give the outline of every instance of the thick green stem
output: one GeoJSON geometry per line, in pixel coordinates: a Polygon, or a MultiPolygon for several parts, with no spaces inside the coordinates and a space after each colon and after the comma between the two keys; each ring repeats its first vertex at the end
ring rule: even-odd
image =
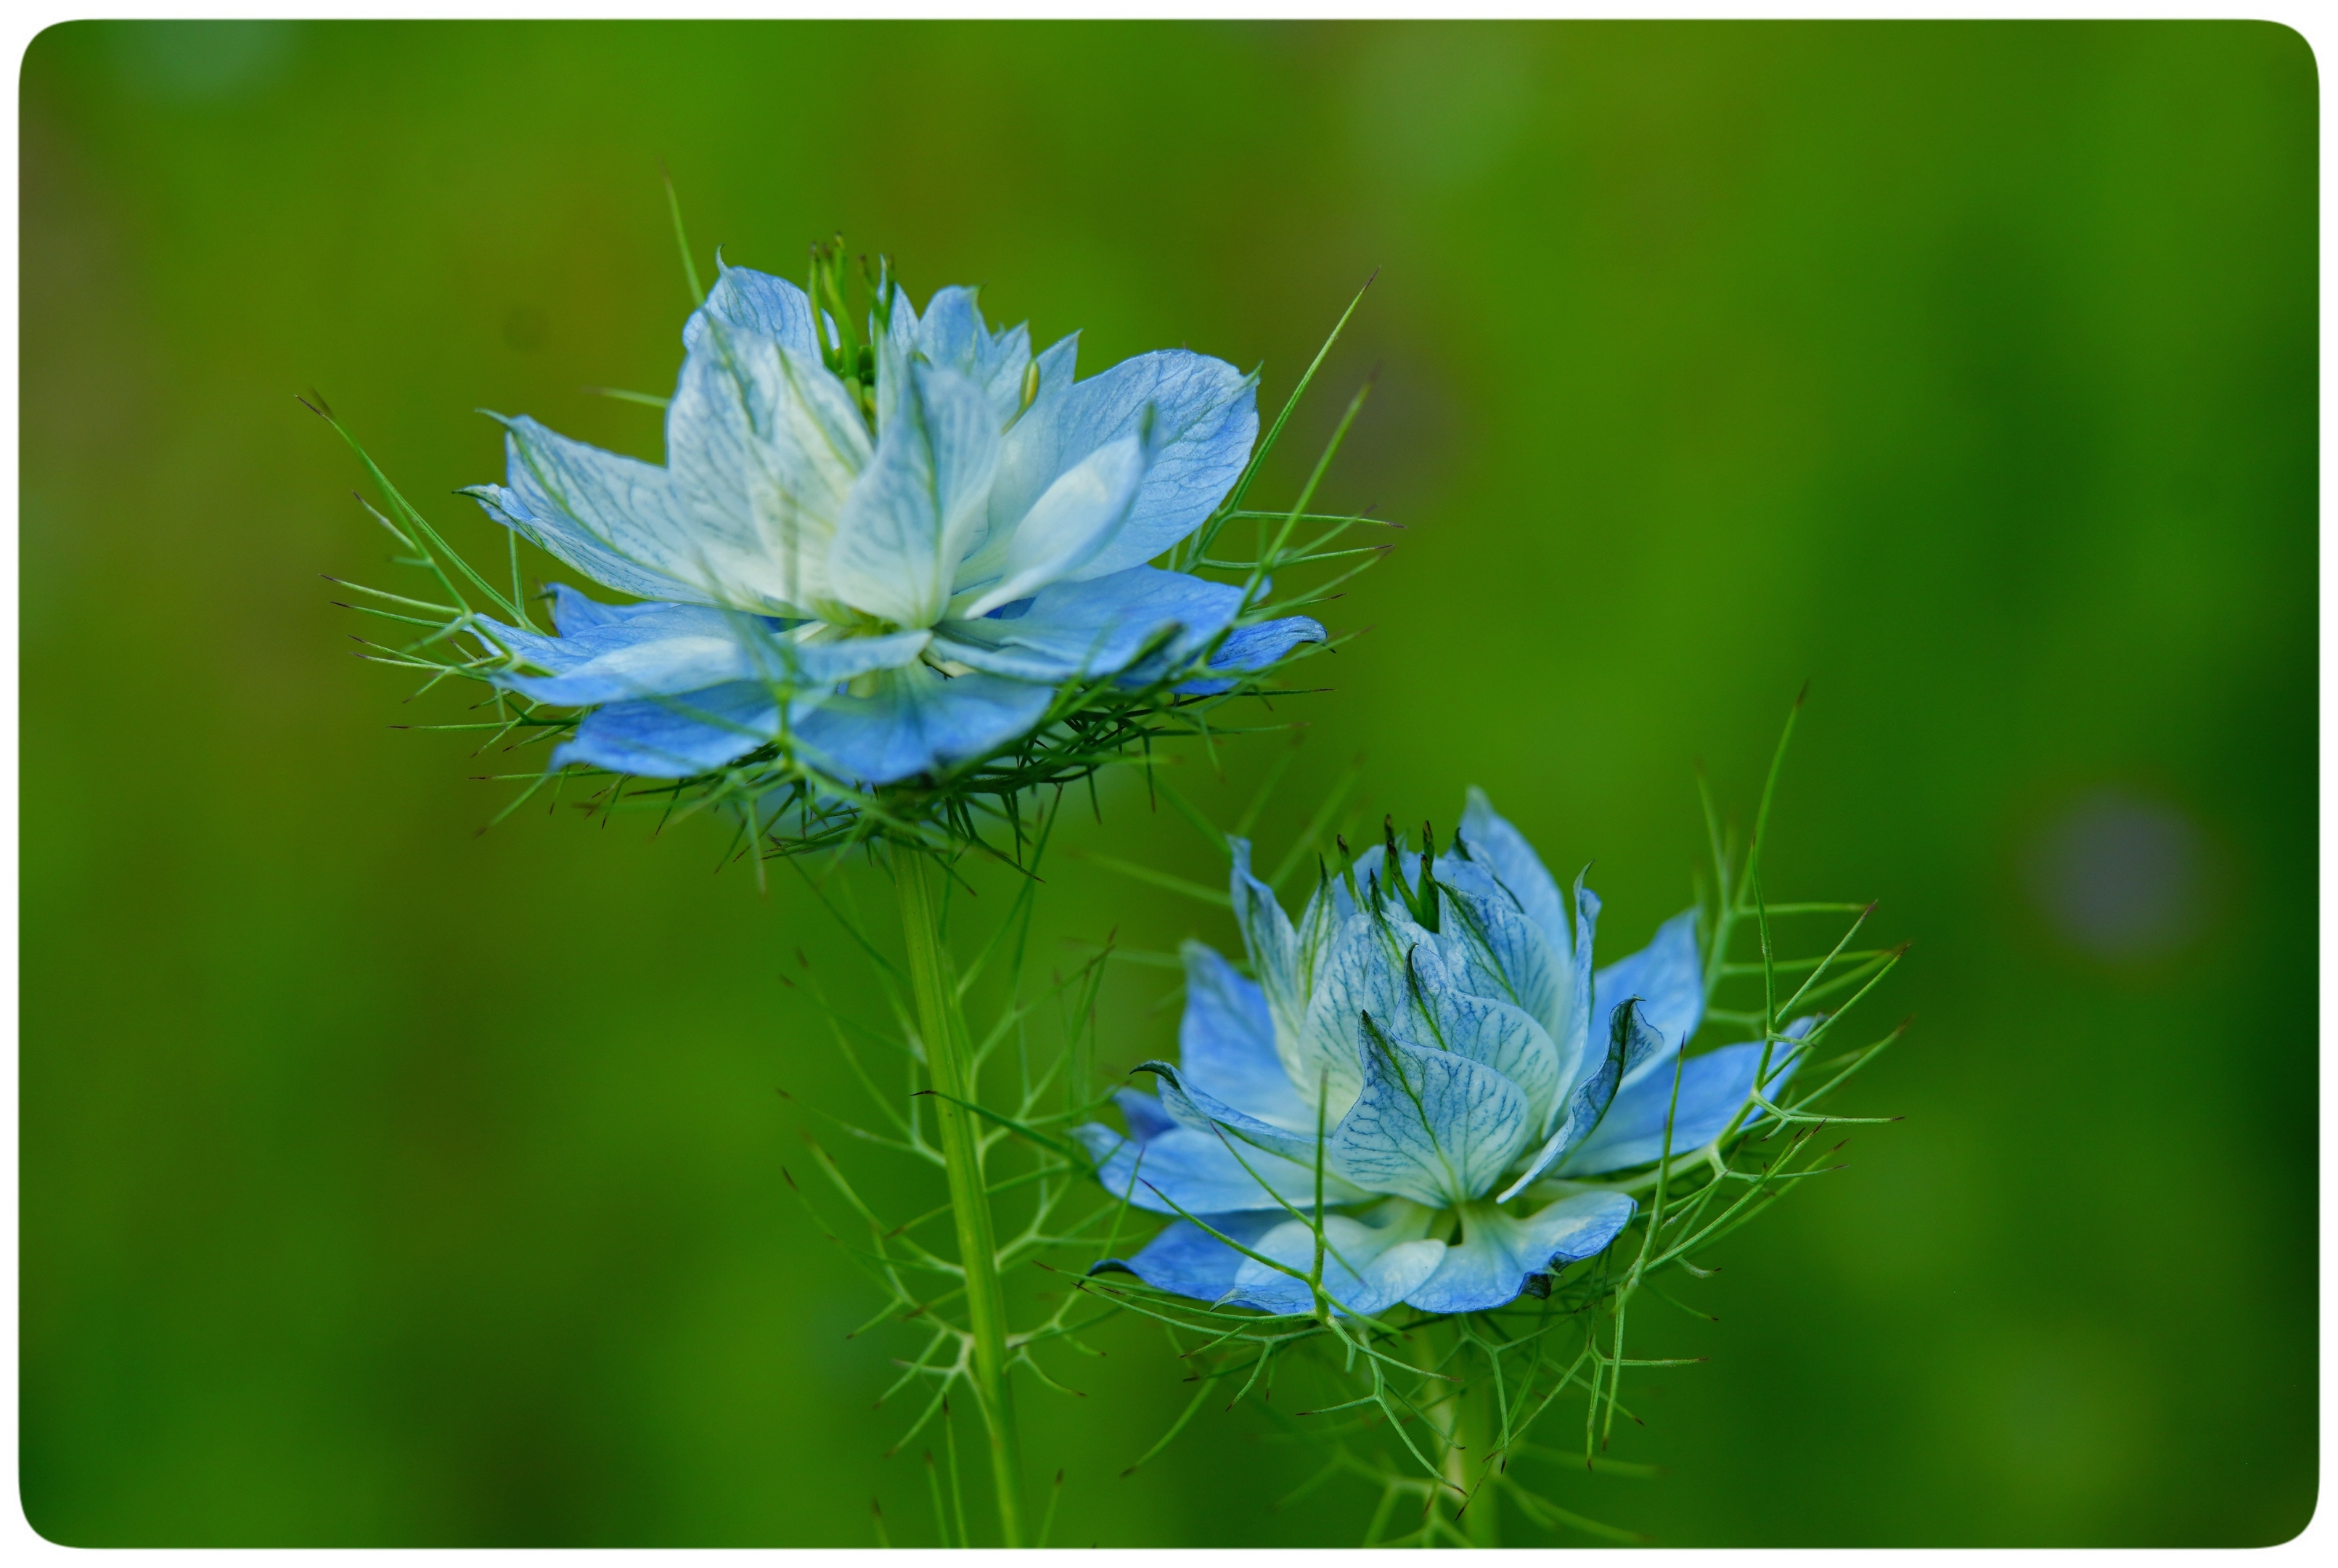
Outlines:
{"type": "Polygon", "coordinates": [[[977,1102],[971,1040],[958,992],[955,971],[940,936],[937,869],[927,853],[897,845],[892,859],[918,1022],[936,1102],[935,1110],[965,1280],[968,1324],[973,1341],[973,1379],[988,1441],[1002,1544],[1021,1547],[1024,1534],[1019,1450],[1008,1375],[1004,1293],[997,1265],[997,1246],[978,1144],[979,1126],[965,1107],[977,1102]]]}
{"type": "Polygon", "coordinates": [[[1462,1521],[1467,1537],[1473,1547],[1488,1548],[1500,1546],[1497,1476],[1499,1462],[1493,1450],[1498,1439],[1498,1424],[1490,1380],[1481,1376],[1456,1395],[1452,1401],[1451,1452],[1460,1457],[1457,1468],[1463,1484],[1469,1491],[1469,1499],[1462,1521]]]}

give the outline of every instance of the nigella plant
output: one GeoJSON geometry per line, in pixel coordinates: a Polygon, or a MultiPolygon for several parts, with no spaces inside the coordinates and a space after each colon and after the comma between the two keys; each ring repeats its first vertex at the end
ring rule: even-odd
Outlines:
{"type": "Polygon", "coordinates": [[[1231,901],[1250,973],[1201,942],[1186,942],[1179,1060],[1139,1063],[1156,1088],[1116,1094],[1125,1132],[1093,1121],[1076,1129],[1109,1197],[1171,1221],[1138,1250],[1094,1264],[1086,1288],[1204,1336],[1190,1353],[1209,1366],[1194,1402],[1271,1387],[1273,1366],[1296,1346],[1329,1343],[1362,1388],[1331,1406],[1351,1416],[1317,1428],[1328,1443],[1381,1418],[1428,1474],[1368,1463],[1337,1442],[1330,1470],[1366,1474],[1384,1488],[1374,1540],[1404,1494],[1425,1504],[1412,1540],[1492,1543],[1500,1495],[1535,1524],[1605,1531],[1508,1474],[1509,1459],[1552,1452],[1526,1443],[1525,1430],[1567,1387],[1588,1391],[1585,1461],[1603,1395],[1612,1424],[1622,1367],[1626,1303],[1653,1273],[1709,1274],[1694,1258],[1819,1165],[1812,1104],[1898,1035],[1827,1060],[1822,1081],[1803,1089],[1831,1029],[1899,955],[1850,947],[1869,910],[1847,904],[1764,905],[1759,890],[1759,833],[1743,859],[1716,833],[1714,896],[1662,923],[1644,948],[1601,966],[1594,956],[1600,902],[1578,876],[1565,889],[1518,832],[1474,789],[1449,842],[1406,845],[1388,825],[1381,844],[1320,862],[1313,893],[1294,921],[1252,868],[1249,843],[1231,837],[1231,901]],[[1803,961],[1774,957],[1771,920],[1832,911],[1859,916],[1832,952],[1803,961]],[[1759,1009],[1717,1005],[1724,984],[1763,981],[1759,1009]],[[1700,1024],[1742,1028],[1753,1037],[1702,1049],[1700,1024]],[[1761,962],[1732,960],[1732,938],[1757,931],[1761,962]]]}
{"type": "MultiPolygon", "coordinates": [[[[1159,1098],[1122,1093],[1128,1139],[1094,1123],[1081,1129],[1107,1185],[1140,1208],[1184,1217],[1122,1267],[1164,1290],[1275,1311],[1378,1313],[1399,1302],[1439,1315],[1488,1310],[1547,1288],[1551,1273],[1604,1250],[1636,1212],[1628,1194],[1568,1189],[1568,1179],[1644,1165],[1659,1154],[1668,1126],[1683,1149],[1701,1146],[1748,1105],[1763,1046],[1736,1043],[1684,1062],[1676,1108],[1670,1064],[1697,1029],[1704,997],[1694,908],[1666,922],[1646,948],[1600,970],[1592,958],[1599,901],[1578,878],[1568,898],[1519,833],[1473,790],[1449,848],[1407,854],[1393,833],[1320,882],[1296,924],[1251,869],[1249,844],[1232,841],[1233,904],[1255,980],[1240,975],[1213,949],[1188,942],[1180,1066],[1147,1061],[1159,1098]],[[1324,1219],[1290,1211],[1312,1203],[1320,1170],[1324,1219]]],[[[1793,1048],[1773,1054],[1767,1087],[1783,1084],[1798,1059],[1793,1048]]]]}
{"type": "Polygon", "coordinates": [[[737,853],[753,862],[835,850],[811,888],[872,955],[879,948],[827,886],[855,847],[892,883],[901,922],[899,964],[880,959],[919,1104],[884,1100],[884,1144],[939,1169],[949,1200],[909,1228],[878,1228],[873,1250],[911,1248],[877,1271],[895,1307],[938,1336],[907,1375],[934,1385],[922,1425],[962,1387],[982,1423],[1000,1542],[1028,1544],[1012,1386],[1034,1336],[1010,1332],[1001,1269],[1023,1257],[1082,1167],[1058,1159],[1001,1186],[987,1170],[1003,1126],[1023,1127],[1080,1074],[1020,1059],[1008,1114],[983,1105],[984,1063],[1035,1004],[1011,978],[1004,1021],[977,1036],[967,1018],[968,991],[999,943],[961,971],[947,942],[948,902],[977,857],[1023,879],[998,939],[1021,930],[1063,789],[1176,740],[1262,727],[1243,701],[1289,691],[1288,665],[1331,644],[1310,608],[1380,552],[1335,546],[1364,518],[1310,511],[1316,488],[1363,399],[1360,391],[1292,507],[1248,509],[1252,480],[1324,356],[1320,352],[1262,439],[1254,374],[1184,348],[1142,354],[1083,378],[1074,334],[1035,352],[1027,327],[996,328],[969,288],[942,288],[918,305],[881,260],[856,291],[840,247],[816,247],[808,286],[733,265],[704,291],[682,242],[693,298],[673,395],[616,394],[665,410],[663,465],[586,447],[525,416],[506,417],[505,480],[467,491],[500,529],[508,574],[473,567],[359,449],[389,509],[375,514],[436,590],[427,599],[363,587],[364,609],[411,633],[366,656],[484,692],[466,729],[489,749],[541,760],[516,774],[520,801],[567,790],[588,811],[648,810],[661,825],[701,813],[727,823],[737,853]],[[524,587],[523,542],[594,584],[524,587]],[[1010,1187],[1036,1205],[1028,1228],[1002,1243],[993,1198],[1010,1187]],[[954,1258],[906,1234],[939,1218],[953,1229],[954,1258]],[[938,1297],[906,1282],[920,1268],[950,1280],[938,1297]]]}

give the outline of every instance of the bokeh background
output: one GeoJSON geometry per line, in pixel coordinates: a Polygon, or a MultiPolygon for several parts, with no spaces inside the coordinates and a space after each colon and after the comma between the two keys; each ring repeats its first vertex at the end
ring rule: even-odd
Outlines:
{"type": "MultiPolygon", "coordinates": [[[[1557,1502],[1675,1544],[2262,1544],[2300,1531],[2315,1504],[2315,61],[2299,36],[2270,25],[845,25],[73,24],[38,36],[23,64],[22,1502],[39,1531],[75,1544],[864,1543],[877,1496],[902,1541],[931,1539],[915,1454],[882,1460],[900,1414],[870,1409],[900,1343],[844,1339],[869,1298],[781,1185],[810,1103],[850,1109],[850,1087],[783,971],[796,947],[850,992],[850,955],[800,886],[716,871],[720,835],[527,814],[476,837],[502,798],[457,737],[389,729],[456,715],[358,659],[321,571],[388,578],[350,455],[292,399],[317,388],[458,540],[500,548],[455,487],[499,476],[490,406],[655,458],[657,416],[581,389],[670,385],[686,301],[657,175],[670,166],[700,251],[791,274],[827,232],[891,251],[917,288],[981,280],[993,316],[1084,336],[1086,367],[1174,342],[1260,364],[1277,399],[1359,283],[1379,277],[1262,493],[1287,498],[1350,390],[1378,364],[1379,387],[1327,496],[1403,522],[1400,548],[1329,617],[1365,635],[1339,654],[1262,837],[1274,847],[1359,754],[1358,820],[1449,818],[1478,782],[1565,868],[1592,859],[1618,942],[1685,904],[1700,838],[1694,767],[1743,808],[1791,697],[1812,683],[1770,867],[1780,896],[1881,898],[1883,933],[1918,944],[1875,1012],[1918,1022],[1843,1107],[1908,1119],[1854,1139],[1850,1168],[1740,1236],[1664,1341],[1711,1363],[1651,1376],[1619,1455],[1663,1467],[1645,1483],[1554,1474],[1557,1502]]],[[[1342,1543],[1361,1533],[1361,1487],[1272,1507],[1312,1465],[1242,1415],[1205,1417],[1151,1467],[1118,1479],[1186,1396],[1158,1336],[1116,1325],[1074,1400],[1028,1392],[1034,1466],[1070,1472],[1058,1540],[1077,1544],[1342,1543]]],[[[1074,936],[1233,941],[1225,917],[1066,859],[1051,883],[1041,956],[1064,962],[1074,936]]],[[[1205,882],[1223,874],[1198,834],[1123,781],[1078,841],[1205,882]]],[[[1125,1064],[1169,1043],[1168,973],[1129,965],[1105,992],[1103,1054],[1125,1064]]],[[[1178,776],[1223,822],[1286,741],[1263,737],[1178,776]]]]}

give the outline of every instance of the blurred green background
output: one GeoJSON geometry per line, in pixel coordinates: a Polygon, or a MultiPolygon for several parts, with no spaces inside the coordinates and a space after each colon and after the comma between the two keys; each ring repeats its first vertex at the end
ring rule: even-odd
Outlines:
{"type": "MultiPolygon", "coordinates": [[[[1611,953],[1688,902],[1698,762],[1743,806],[1795,689],[1813,692],[1782,800],[1771,882],[1787,896],[1881,898],[1884,935],[1919,943],[1874,1011],[1919,1022],[1842,1106],[1909,1119],[1855,1139],[1851,1167],[1730,1242],[1699,1306],[1649,1332],[1710,1364],[1649,1376],[1620,1456],[1663,1466],[1654,1482],[1555,1475],[1560,1504],[1677,1544],[2244,1544],[2293,1535],[2314,1506],[2315,1432],[2315,62],[2297,35],[2271,25],[997,25],[71,24],[40,35],[23,65],[22,1500],[39,1531],[75,1544],[864,1543],[876,1495],[904,1541],[931,1539],[915,1454],[880,1460],[901,1415],[869,1408],[901,1343],[841,1339],[870,1298],[784,1193],[805,1102],[853,1108],[813,1013],[779,981],[794,947],[850,988],[850,954],[799,885],[714,873],[721,836],[527,815],[474,837],[502,798],[457,738],[388,728],[453,712],[356,659],[320,571],[389,578],[349,454],[291,399],[317,388],[457,539],[501,549],[456,486],[500,477],[490,406],[655,458],[657,416],[580,389],[669,385],[686,305],[656,170],[670,165],[700,250],[791,275],[828,232],[891,251],[916,288],[983,281],[993,316],[1083,337],[1085,367],[1176,342],[1263,367],[1277,399],[1359,282],[1380,276],[1263,492],[1286,498],[1353,384],[1382,373],[1329,498],[1404,521],[1401,547],[1328,618],[1371,632],[1341,652],[1262,839],[1276,850],[1351,757],[1367,759],[1356,819],[1450,817],[1477,782],[1564,868],[1595,859],[1611,953]]],[[[1071,1473],[1058,1540],[1076,1544],[1346,1543],[1362,1531],[1361,1486],[1271,1508],[1312,1465],[1241,1415],[1204,1417],[1152,1467],[1118,1478],[1186,1397],[1158,1336],[1117,1326],[1073,1399],[1027,1393],[1034,1469],[1071,1473]]],[[[1073,935],[1233,942],[1223,913],[1057,861],[1043,958],[1073,935]]],[[[1198,835],[1123,779],[1080,841],[1208,882],[1223,874],[1198,835]]],[[[1106,992],[1104,1055],[1125,1065],[1170,1043],[1169,974],[1129,967],[1106,992]]],[[[1228,821],[1284,741],[1262,738],[1179,775],[1228,821]]]]}

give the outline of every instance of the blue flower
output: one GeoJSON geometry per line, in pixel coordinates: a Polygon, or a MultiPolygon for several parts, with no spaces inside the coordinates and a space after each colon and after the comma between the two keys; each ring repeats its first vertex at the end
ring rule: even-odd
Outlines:
{"type": "Polygon", "coordinates": [[[779,739],[830,777],[879,785],[988,755],[1032,732],[1065,683],[1110,677],[1135,686],[1180,676],[1178,690],[1217,692],[1324,633],[1305,616],[1237,626],[1243,589],[1146,566],[1209,518],[1245,467],[1258,429],[1252,381],[1223,361],[1181,350],[1148,353],[1076,380],[1076,334],[1034,357],[1026,328],[993,332],[967,288],[941,289],[920,315],[897,287],[877,328],[869,384],[833,372],[842,337],[793,284],[730,267],[684,330],[685,359],[667,414],[665,468],[570,441],[526,418],[506,419],[507,484],[470,489],[492,518],[602,584],[649,602],[614,606],[555,587],[553,637],[485,622],[512,660],[498,683],[544,703],[594,708],[552,760],[673,779],[706,773],[779,739]]]}
{"type": "MultiPolygon", "coordinates": [[[[1128,1136],[1093,1122],[1077,1129],[1107,1188],[1142,1209],[1185,1216],[1120,1267],[1169,1292],[1291,1314],[1314,1310],[1309,1287],[1259,1257],[1308,1274],[1317,1250],[1313,1209],[1321,1154],[1325,1291],[1343,1310],[1370,1316],[1400,1302],[1439,1314],[1497,1308],[1607,1246],[1636,1213],[1632,1197],[1565,1183],[1659,1159],[1669,1114],[1675,1154],[1718,1138],[1752,1092],[1761,1045],[1731,1045],[1681,1062],[1675,1110],[1674,1062],[1698,1026],[1705,998],[1693,909],[1664,923],[1648,947],[1595,972],[1591,951],[1600,901],[1577,881],[1569,900],[1518,832],[1473,790],[1451,848],[1411,861],[1394,836],[1321,884],[1295,925],[1250,869],[1248,843],[1233,840],[1233,896],[1255,982],[1207,946],[1188,942],[1179,1065],[1148,1061],[1158,1096],[1122,1090],[1128,1136]]],[[[1771,1092],[1795,1064],[1792,1054],[1773,1057],[1771,1092]]]]}

